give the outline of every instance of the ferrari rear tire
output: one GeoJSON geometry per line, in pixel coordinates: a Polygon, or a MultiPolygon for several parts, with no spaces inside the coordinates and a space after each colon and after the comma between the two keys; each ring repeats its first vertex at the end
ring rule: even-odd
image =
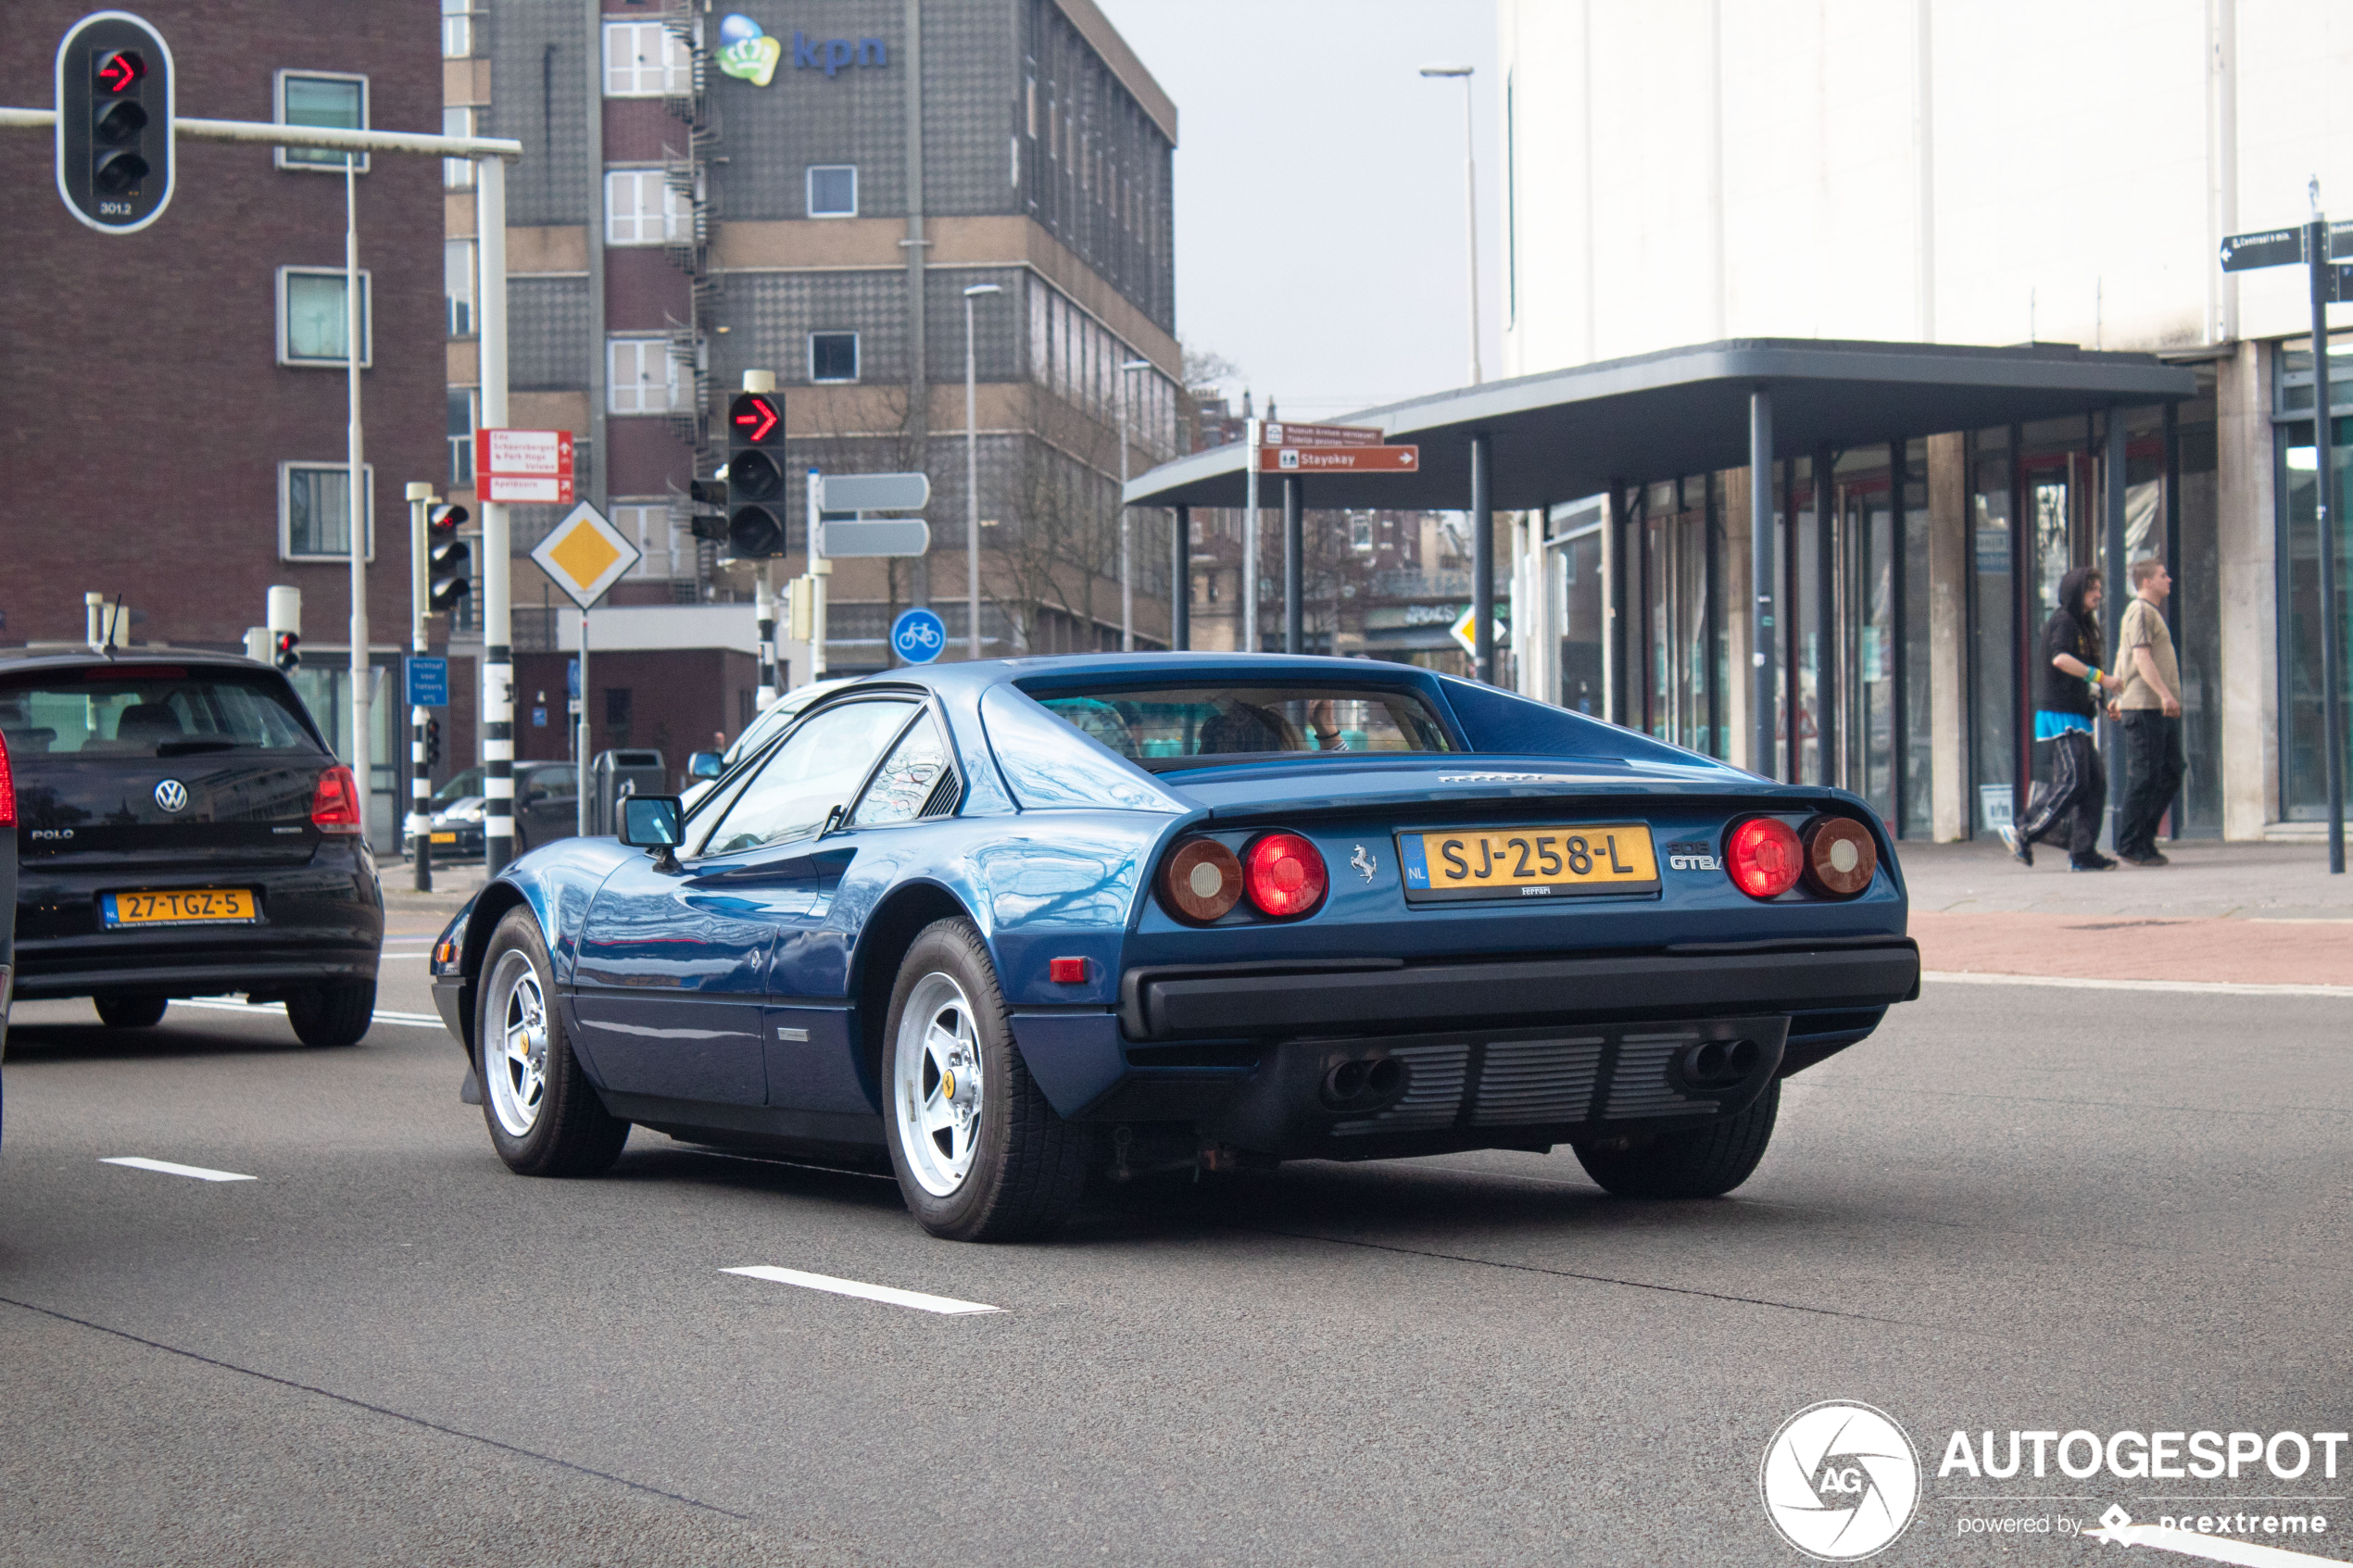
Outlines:
{"type": "Polygon", "coordinates": [[[495,1149],[510,1169],[524,1175],[560,1177],[601,1175],[618,1160],[632,1124],[609,1113],[572,1049],[555,999],[552,970],[535,920],[528,909],[517,908],[503,918],[487,943],[477,997],[476,1057],[484,1118],[495,1149]]]}
{"type": "Polygon", "coordinates": [[[1032,1079],[1014,1043],[1004,1001],[983,938],[971,920],[957,918],[934,922],[918,935],[900,965],[887,1018],[882,1072],[889,1155],[909,1210],[928,1233],[949,1240],[989,1242],[1037,1238],[1058,1229],[1075,1207],[1086,1180],[1090,1143],[1085,1130],[1063,1121],[1032,1079]]]}
{"type": "Polygon", "coordinates": [[[343,981],[289,995],[285,1003],[288,1019],[298,1038],[307,1047],[327,1048],[343,1047],[357,1044],[370,1031],[377,989],[374,979],[343,981]]]}
{"type": "Polygon", "coordinates": [[[101,996],[94,997],[94,1004],[102,1022],[109,1028],[124,1029],[152,1026],[163,1019],[168,1004],[167,998],[148,997],[101,996]]]}
{"type": "Polygon", "coordinates": [[[1660,1135],[1625,1149],[1576,1148],[1577,1157],[1590,1177],[1612,1195],[1629,1198],[1692,1198],[1718,1197],[1740,1186],[1754,1173],[1768,1145],[1777,1117],[1780,1085],[1776,1079],[1753,1105],[1714,1125],[1692,1131],[1660,1135]]]}

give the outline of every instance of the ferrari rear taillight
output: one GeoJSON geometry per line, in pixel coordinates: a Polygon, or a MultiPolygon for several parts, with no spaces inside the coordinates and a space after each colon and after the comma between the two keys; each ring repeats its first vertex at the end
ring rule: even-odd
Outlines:
{"type": "Polygon", "coordinates": [[[1730,834],[1725,859],[1727,873],[1743,892],[1755,898],[1768,899],[1780,897],[1794,885],[1802,871],[1802,852],[1796,833],[1786,822],[1772,817],[1751,817],[1737,823],[1730,834]]]}
{"type": "Polygon", "coordinates": [[[1197,837],[1181,842],[1164,863],[1160,889],[1163,904],[1180,919],[1197,924],[1210,924],[1228,914],[1242,897],[1244,879],[1240,861],[1230,848],[1214,838],[1197,837]]]}
{"type": "Polygon", "coordinates": [[[1870,885],[1876,872],[1876,846],[1869,829],[1851,818],[1823,816],[1807,823],[1801,836],[1804,852],[1804,878],[1811,890],[1828,897],[1847,898],[1859,895],[1870,885]]]}
{"type": "Polygon", "coordinates": [[[1278,832],[1263,834],[1249,845],[1243,858],[1243,884],[1252,904],[1265,914],[1278,919],[1295,918],[1311,912],[1321,903],[1329,884],[1326,866],[1318,849],[1301,834],[1278,832]]]}
{"type": "Polygon", "coordinates": [[[17,823],[17,811],[12,771],[4,737],[0,737],[0,828],[14,828],[17,823]]]}
{"type": "Polygon", "coordinates": [[[337,834],[357,834],[361,831],[360,807],[355,777],[349,766],[338,764],[322,771],[318,780],[311,812],[312,824],[323,833],[337,834]]]}

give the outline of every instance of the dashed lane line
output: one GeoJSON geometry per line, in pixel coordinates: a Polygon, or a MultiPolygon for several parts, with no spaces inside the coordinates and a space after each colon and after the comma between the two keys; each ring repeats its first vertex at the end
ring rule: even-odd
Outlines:
{"type": "Polygon", "coordinates": [[[1004,1311],[999,1307],[774,1266],[761,1265],[729,1268],[720,1272],[945,1315],[993,1313],[1004,1311]]]}
{"type": "Polygon", "coordinates": [[[217,1183],[250,1182],[258,1180],[256,1176],[139,1157],[103,1157],[99,1162],[217,1183]]]}
{"type": "Polygon", "coordinates": [[[1987,972],[1922,971],[1922,983],[1988,985],[2228,995],[2321,997],[2353,999],[2353,986],[2183,980],[2112,979],[2083,976],[2053,976],[1987,972]]]}

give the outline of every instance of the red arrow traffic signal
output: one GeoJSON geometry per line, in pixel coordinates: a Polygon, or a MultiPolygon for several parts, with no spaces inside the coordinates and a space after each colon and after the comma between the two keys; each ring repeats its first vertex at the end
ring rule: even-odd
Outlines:
{"type": "Polygon", "coordinates": [[[736,397],[731,411],[731,420],[743,441],[752,445],[764,445],[781,421],[781,414],[772,400],[765,395],[747,394],[736,397]]]}
{"type": "Polygon", "coordinates": [[[102,56],[96,65],[94,74],[98,85],[109,93],[118,94],[130,91],[146,72],[145,58],[134,50],[119,50],[102,56]]]}

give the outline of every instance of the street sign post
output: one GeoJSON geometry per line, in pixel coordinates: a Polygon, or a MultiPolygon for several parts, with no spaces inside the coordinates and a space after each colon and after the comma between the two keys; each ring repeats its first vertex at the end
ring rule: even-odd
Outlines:
{"type": "Polygon", "coordinates": [[[819,509],[831,512],[911,511],[923,509],[931,496],[927,475],[920,472],[825,475],[820,481],[819,509]]]}
{"type": "Polygon", "coordinates": [[[935,660],[945,646],[947,636],[944,622],[937,613],[920,606],[902,612],[894,622],[890,637],[891,646],[900,659],[911,664],[924,664],[935,660]]]}
{"type": "Polygon", "coordinates": [[[570,432],[484,428],[476,432],[475,469],[480,497],[488,503],[567,505],[574,501],[573,436],[570,432]]]}
{"type": "Polygon", "coordinates": [[[823,523],[820,555],[826,559],[921,557],[929,551],[930,534],[927,521],[921,519],[861,519],[847,521],[829,521],[823,523]]]}
{"type": "MultiPolygon", "coordinates": [[[[926,521],[920,518],[871,519],[862,516],[853,519],[825,519],[818,528],[812,554],[826,559],[921,557],[928,552],[931,537],[926,521]]],[[[930,499],[929,478],[921,472],[817,475],[814,510],[828,513],[917,510],[930,499]]]]}
{"type": "Polygon", "coordinates": [[[1386,440],[1386,433],[1377,427],[1365,427],[1268,421],[1263,427],[1262,445],[1270,446],[1379,445],[1386,440]]]}
{"type": "Polygon", "coordinates": [[[1410,472],[1418,471],[1418,445],[1291,445],[1262,447],[1258,454],[1259,471],[1301,474],[1315,472],[1410,472]]]}
{"type": "MultiPolygon", "coordinates": [[[[1449,627],[1449,634],[1476,660],[1478,655],[1475,634],[1475,607],[1466,607],[1449,627]]],[[[1492,622],[1492,642],[1500,646],[1507,641],[1506,630],[1501,619],[1492,622]]]]}
{"type": "Polygon", "coordinates": [[[411,655],[406,663],[406,702],[410,708],[440,708],[448,706],[448,661],[447,658],[411,655]]]}
{"type": "MultiPolygon", "coordinates": [[[[532,558],[577,604],[581,610],[578,691],[588,690],[589,611],[596,602],[641,558],[641,550],[610,523],[593,505],[582,501],[532,550],[532,558]]],[[[584,700],[577,723],[575,764],[579,771],[577,829],[582,836],[590,836],[592,796],[589,775],[590,745],[589,709],[584,700]]],[[[569,469],[570,446],[567,439],[564,458],[569,469]]]]}

